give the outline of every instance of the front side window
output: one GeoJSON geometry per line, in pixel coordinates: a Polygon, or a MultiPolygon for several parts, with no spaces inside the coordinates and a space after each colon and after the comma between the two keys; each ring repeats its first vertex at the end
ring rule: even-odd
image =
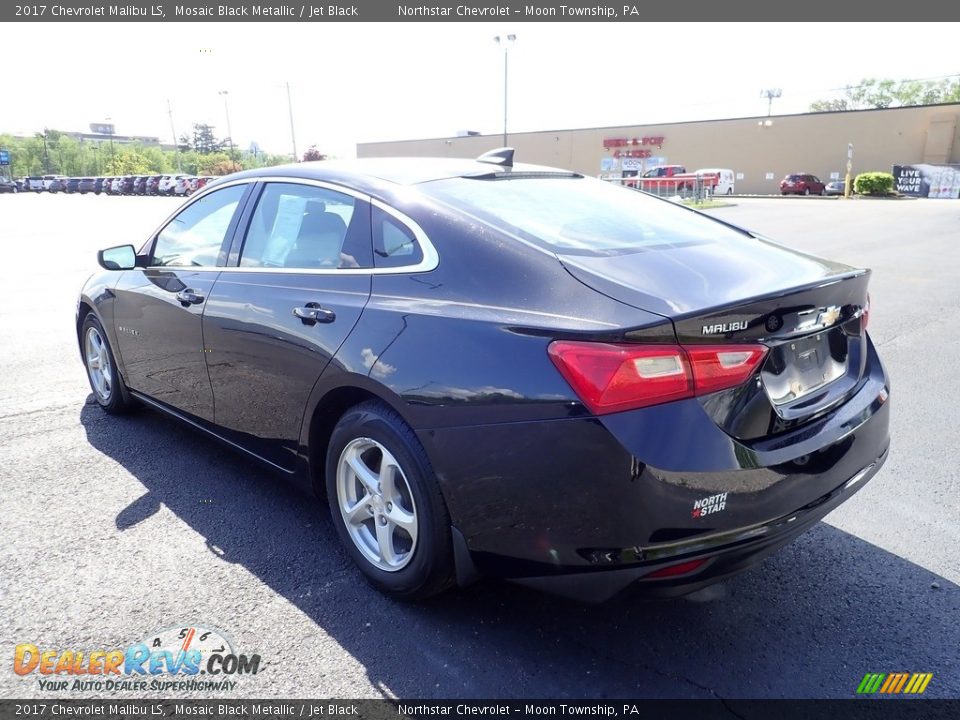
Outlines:
{"type": "Polygon", "coordinates": [[[247,185],[235,185],[209,194],[192,203],[171,220],[158,234],[150,264],[154,266],[168,266],[207,267],[216,266],[222,245],[240,201],[247,189],[247,185]]]}
{"type": "Polygon", "coordinates": [[[344,193],[311,185],[278,182],[265,185],[249,225],[240,256],[240,267],[308,269],[371,268],[371,247],[369,217],[369,206],[364,202],[344,193]]]}

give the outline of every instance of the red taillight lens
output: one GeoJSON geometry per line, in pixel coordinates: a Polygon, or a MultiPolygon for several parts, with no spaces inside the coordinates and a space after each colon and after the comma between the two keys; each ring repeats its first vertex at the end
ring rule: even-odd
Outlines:
{"type": "Polygon", "coordinates": [[[767,348],[761,345],[698,346],[614,344],[576,341],[554,341],[548,349],[551,360],[589,410],[598,415],[645,407],[713,392],[742,384],[753,374],[765,356],[767,348]]]}
{"type": "Polygon", "coordinates": [[[554,341],[548,348],[549,355],[560,372],[588,408],[595,414],[603,414],[653,405],[692,396],[693,384],[688,361],[681,347],[669,345],[661,346],[641,346],[573,341],[554,341]]]}
{"type": "Polygon", "coordinates": [[[700,568],[706,563],[708,559],[699,559],[665,567],[643,576],[644,579],[665,578],[688,574],[700,568]]]}
{"type": "Polygon", "coordinates": [[[760,345],[742,345],[712,346],[687,346],[685,349],[692,364],[695,383],[695,394],[700,395],[710,393],[742,384],[753,374],[767,353],[767,347],[760,345]]]}

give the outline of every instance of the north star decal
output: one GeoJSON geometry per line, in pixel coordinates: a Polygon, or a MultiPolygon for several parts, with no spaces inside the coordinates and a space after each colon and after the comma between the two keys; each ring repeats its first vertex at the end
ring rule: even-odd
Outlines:
{"type": "Polygon", "coordinates": [[[728,493],[720,493],[695,501],[692,511],[692,518],[699,518],[705,515],[723,511],[724,510],[728,493]]]}
{"type": "Polygon", "coordinates": [[[706,325],[702,326],[702,335],[727,333],[742,330],[746,330],[748,326],[748,321],[736,321],[728,323],[721,323],[710,325],[706,325]]]}

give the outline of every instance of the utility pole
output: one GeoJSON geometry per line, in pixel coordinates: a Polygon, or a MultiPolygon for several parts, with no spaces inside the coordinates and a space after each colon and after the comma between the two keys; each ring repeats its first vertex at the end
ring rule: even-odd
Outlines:
{"type": "Polygon", "coordinates": [[[167,101],[168,109],[168,114],[175,147],[175,157],[176,157],[178,173],[182,173],[181,159],[179,151],[179,141],[175,130],[172,109],[169,98],[167,101]]]}
{"type": "Polygon", "coordinates": [[[293,153],[294,162],[298,162],[294,124],[290,86],[289,82],[286,82],[286,88],[288,100],[288,107],[293,153]]]}
{"type": "Polygon", "coordinates": [[[111,166],[110,173],[116,173],[115,167],[114,144],[113,140],[114,132],[114,128],[111,116],[106,118],[107,126],[109,131],[110,145],[111,166]]]}
{"type": "Polygon", "coordinates": [[[44,150],[44,165],[45,173],[48,174],[50,173],[49,166],[49,161],[47,144],[46,140],[47,136],[46,130],[42,133],[37,133],[38,136],[42,138],[43,142],[44,150]]]}
{"type": "Polygon", "coordinates": [[[766,97],[768,100],[768,118],[772,113],[772,103],[773,99],[782,97],[782,90],[779,88],[774,88],[772,89],[767,89],[761,92],[761,97],[766,97]]]}
{"type": "Polygon", "coordinates": [[[217,93],[224,98],[224,104],[228,135],[230,142],[230,153],[231,161],[234,163],[235,147],[230,118],[228,102],[228,96],[229,92],[226,90],[222,90],[217,93]]]}

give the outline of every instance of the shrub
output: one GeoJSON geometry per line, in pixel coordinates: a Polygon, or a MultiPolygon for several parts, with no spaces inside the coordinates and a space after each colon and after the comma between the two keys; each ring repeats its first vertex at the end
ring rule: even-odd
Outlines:
{"type": "Polygon", "coordinates": [[[854,183],[854,191],[859,194],[868,195],[886,195],[892,192],[894,185],[894,178],[892,174],[884,172],[869,172],[856,175],[854,183]]]}

